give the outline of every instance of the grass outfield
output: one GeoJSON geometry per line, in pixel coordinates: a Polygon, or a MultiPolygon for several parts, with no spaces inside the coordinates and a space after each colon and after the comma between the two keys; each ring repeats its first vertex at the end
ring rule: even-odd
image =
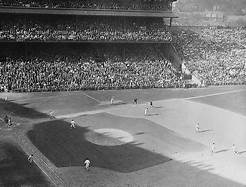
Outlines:
{"type": "Polygon", "coordinates": [[[192,99],[193,101],[198,102],[199,102],[211,105],[228,110],[233,111],[231,112],[239,113],[246,116],[246,88],[244,91],[236,93],[229,93],[229,94],[206,97],[202,98],[192,99]]]}
{"type": "Polygon", "coordinates": [[[197,89],[142,89],[120,90],[108,90],[92,91],[60,92],[32,93],[4,93],[0,94],[0,97],[5,98],[7,95],[9,100],[22,105],[29,108],[39,111],[43,113],[47,113],[54,110],[55,115],[62,115],[72,113],[87,111],[91,110],[102,109],[110,106],[104,102],[109,102],[112,96],[117,100],[123,101],[125,103],[132,103],[134,98],[138,98],[139,103],[143,103],[148,101],[163,100],[171,99],[176,98],[186,98],[199,96],[236,90],[241,89],[245,89],[245,86],[225,86],[221,87],[212,87],[197,89]]]}
{"type": "MultiPolygon", "coordinates": [[[[5,114],[10,115],[15,122],[20,122],[21,125],[8,131],[1,130],[1,134],[24,132],[34,146],[52,163],[57,174],[70,186],[152,186],[229,186],[243,186],[246,182],[246,175],[244,175],[246,159],[244,137],[243,133],[246,129],[244,125],[246,113],[246,86],[224,86],[198,89],[157,89],[135,90],[119,90],[71,92],[33,93],[1,93],[0,97],[8,96],[8,101],[0,100],[0,106],[1,118],[5,114]],[[91,171],[87,172],[81,168],[84,157],[89,157],[92,163],[91,171]],[[153,101],[154,107],[150,116],[144,116],[145,102],[153,101]],[[236,138],[236,144],[241,146],[238,150],[243,153],[236,157],[231,153],[231,144],[236,138]],[[209,141],[216,140],[216,153],[213,157],[209,153],[209,141]],[[194,129],[197,121],[200,122],[202,133],[196,133],[194,129]],[[79,126],[74,129],[70,129],[71,116],[79,126]],[[53,111],[58,118],[50,120],[49,111],[53,111]],[[110,99],[112,95],[119,104],[110,105],[110,99]],[[141,104],[133,105],[132,101],[136,96],[141,104]]],[[[23,164],[27,161],[23,159],[23,164]]],[[[0,141],[4,138],[0,137],[0,141]]]]}
{"type": "MultiPolygon", "coordinates": [[[[141,148],[137,146],[139,144],[132,142],[121,145],[109,146],[96,145],[92,143],[86,139],[86,135],[90,131],[88,128],[80,126],[72,130],[69,123],[65,121],[57,120],[58,121],[45,122],[40,124],[36,124],[33,129],[28,132],[28,136],[37,148],[51,161],[58,167],[82,166],[82,162],[86,157],[90,158],[94,168],[95,167],[104,168],[120,172],[131,172],[139,170],[157,165],[170,161],[171,159],[167,157],[141,148]]],[[[106,134],[99,138],[102,140],[107,138],[106,134]]],[[[92,135],[95,136],[101,136],[99,135],[92,135]]]]}
{"type": "Polygon", "coordinates": [[[0,143],[0,186],[50,186],[50,184],[47,180],[47,179],[39,169],[34,163],[30,164],[27,160],[27,156],[20,149],[20,148],[11,142],[10,142],[6,140],[1,142],[0,143]]]}

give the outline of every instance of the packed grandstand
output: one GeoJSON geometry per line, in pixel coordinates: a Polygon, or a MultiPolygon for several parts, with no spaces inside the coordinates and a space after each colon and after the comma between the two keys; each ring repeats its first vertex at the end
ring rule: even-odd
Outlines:
{"type": "MultiPolygon", "coordinates": [[[[53,91],[70,90],[103,89],[145,88],[158,87],[162,88],[179,86],[178,72],[167,59],[162,56],[156,47],[148,44],[143,45],[125,44],[95,44],[63,45],[53,44],[42,46],[34,44],[29,47],[28,51],[17,50],[12,56],[5,57],[0,62],[1,83],[3,85],[8,85],[8,89],[16,91],[53,91]]],[[[9,51],[14,51],[16,45],[8,47],[9,51]]]]}
{"type": "MultiPolygon", "coordinates": [[[[190,72],[208,85],[235,84],[246,84],[246,28],[207,27],[203,28],[181,28],[175,27],[169,28],[161,17],[96,16],[47,15],[43,14],[35,15],[25,13],[21,14],[5,13],[0,14],[0,90],[4,91],[53,91],[70,90],[144,88],[172,88],[183,87],[185,82],[181,73],[181,68],[177,64],[184,63],[190,72]],[[181,58],[175,58],[174,51],[181,58]]],[[[32,7],[60,9],[60,8],[116,9],[136,11],[140,10],[145,11],[171,10],[169,0],[145,0],[125,1],[121,0],[91,1],[82,1],[74,0],[70,1],[50,0],[35,1],[26,0],[18,1],[0,0],[0,7],[5,8],[19,7],[25,9],[32,7]]]]}
{"type": "Polygon", "coordinates": [[[25,15],[19,16],[2,15],[0,25],[1,25],[0,40],[29,41],[33,40],[40,41],[66,41],[68,40],[79,41],[143,41],[170,42],[172,39],[171,35],[166,28],[161,18],[137,18],[115,17],[101,17],[99,18],[94,16],[84,17],[54,16],[50,17],[37,15],[39,16],[30,15],[32,16],[25,15]]]}
{"type": "Polygon", "coordinates": [[[195,28],[190,28],[186,29],[182,28],[174,29],[172,33],[174,37],[176,42],[174,42],[176,48],[179,53],[179,56],[182,57],[185,63],[188,67],[191,72],[196,72],[200,77],[203,80],[209,85],[241,84],[246,84],[246,28],[240,27],[197,27],[195,28]]]}
{"type": "Polygon", "coordinates": [[[60,0],[21,0],[23,1],[17,0],[0,0],[0,6],[7,7],[24,7],[28,8],[32,7],[45,8],[74,8],[95,9],[111,9],[136,10],[170,10],[171,8],[171,4],[172,0],[72,0],[68,1],[60,0]]]}

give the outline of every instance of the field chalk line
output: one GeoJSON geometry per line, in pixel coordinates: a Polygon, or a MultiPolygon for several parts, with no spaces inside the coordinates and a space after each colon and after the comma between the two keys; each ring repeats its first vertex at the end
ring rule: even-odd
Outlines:
{"type": "Polygon", "coordinates": [[[241,90],[237,90],[231,91],[223,92],[212,94],[203,95],[199,96],[190,97],[184,98],[182,99],[195,99],[199,98],[210,97],[220,95],[224,95],[228,94],[241,92],[246,91],[245,89],[239,89],[241,90]]]}
{"type": "MultiPolygon", "coordinates": [[[[219,95],[223,95],[233,93],[241,92],[246,91],[245,89],[238,89],[240,90],[236,90],[230,91],[222,92],[211,94],[197,96],[182,98],[180,99],[193,99],[207,97],[219,95]]],[[[33,100],[45,99],[49,99],[59,97],[65,97],[69,95],[63,95],[57,96],[57,95],[55,96],[45,96],[32,98],[20,99],[15,99],[15,101],[20,102],[28,101],[33,100]]],[[[91,95],[84,93],[86,92],[81,92],[83,95],[99,103],[100,103],[102,102],[94,97],[90,96],[91,95]]]]}
{"type": "Polygon", "coordinates": [[[83,92],[82,93],[82,94],[95,101],[99,103],[101,103],[101,101],[83,92]]]}
{"type": "MultiPolygon", "coordinates": [[[[28,101],[32,100],[49,99],[60,97],[66,97],[70,95],[56,95],[54,96],[44,96],[31,98],[19,99],[15,99],[15,101],[20,102],[28,101]]],[[[101,103],[101,101],[89,95],[84,92],[81,92],[83,95],[99,103],[101,103]]]]}
{"type": "MultiPolygon", "coordinates": [[[[37,150],[33,150],[37,148],[36,147],[33,147],[32,149],[32,144],[28,141],[27,140],[24,136],[16,133],[16,137],[19,141],[19,145],[21,146],[23,151],[27,154],[29,155],[31,150],[32,153],[35,152],[37,153],[35,155],[36,159],[33,159],[34,162],[39,168],[49,179],[56,187],[59,184],[64,183],[63,179],[59,176],[56,173],[42,157],[43,156],[42,153],[40,153],[38,149],[37,150]],[[48,171],[45,171],[45,167],[46,169],[48,171]]],[[[45,156],[44,158],[46,158],[45,156]]]]}

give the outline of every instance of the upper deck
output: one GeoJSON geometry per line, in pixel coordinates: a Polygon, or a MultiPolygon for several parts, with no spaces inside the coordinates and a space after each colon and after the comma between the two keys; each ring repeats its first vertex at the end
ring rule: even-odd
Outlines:
{"type": "Polygon", "coordinates": [[[61,15],[68,15],[89,16],[110,16],[139,17],[151,17],[172,18],[177,18],[177,16],[171,11],[151,10],[133,10],[113,9],[90,9],[66,8],[40,8],[30,7],[26,8],[22,7],[0,7],[0,13],[21,14],[40,14],[61,15]]]}

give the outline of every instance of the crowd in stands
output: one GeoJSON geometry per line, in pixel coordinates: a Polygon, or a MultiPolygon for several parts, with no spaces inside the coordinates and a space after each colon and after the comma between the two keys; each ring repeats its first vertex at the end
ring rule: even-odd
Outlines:
{"type": "Polygon", "coordinates": [[[161,18],[134,18],[96,17],[62,17],[60,16],[58,20],[56,16],[13,16],[2,15],[0,19],[0,40],[29,41],[96,41],[150,41],[169,42],[173,39],[171,35],[168,31],[161,18]]]}
{"type": "Polygon", "coordinates": [[[41,91],[83,90],[92,89],[92,90],[105,89],[145,88],[157,88],[178,87],[182,86],[182,84],[177,71],[173,66],[155,47],[145,46],[138,46],[127,44],[118,46],[102,44],[89,47],[85,44],[81,46],[70,48],[66,48],[57,50],[58,46],[46,46],[45,49],[39,49],[33,50],[40,52],[26,55],[14,55],[5,56],[0,59],[0,89],[24,92],[41,91]],[[56,52],[53,51],[56,47],[56,52]]]}
{"type": "Polygon", "coordinates": [[[241,84],[246,84],[246,28],[212,27],[207,27],[205,28],[195,28],[189,29],[175,28],[172,33],[175,41],[175,46],[180,55],[191,72],[198,74],[201,79],[205,81],[207,85],[241,84]]]}
{"type": "Polygon", "coordinates": [[[169,0],[0,0],[0,6],[17,7],[23,7],[28,8],[32,7],[45,8],[69,8],[90,9],[113,9],[134,10],[170,10],[171,6],[171,1],[169,0]]]}

